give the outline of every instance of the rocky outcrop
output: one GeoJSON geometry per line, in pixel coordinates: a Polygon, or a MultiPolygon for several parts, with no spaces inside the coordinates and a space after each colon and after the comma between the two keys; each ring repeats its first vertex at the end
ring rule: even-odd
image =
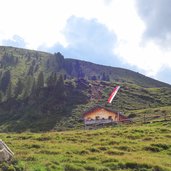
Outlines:
{"type": "Polygon", "coordinates": [[[5,143],[1,140],[0,141],[0,162],[7,161],[11,160],[14,154],[5,143]]]}

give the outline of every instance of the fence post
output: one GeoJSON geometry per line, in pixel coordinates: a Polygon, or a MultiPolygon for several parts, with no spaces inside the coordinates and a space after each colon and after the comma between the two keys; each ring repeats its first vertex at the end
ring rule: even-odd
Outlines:
{"type": "Polygon", "coordinates": [[[146,117],[144,113],[144,123],[146,123],[146,117]]]}

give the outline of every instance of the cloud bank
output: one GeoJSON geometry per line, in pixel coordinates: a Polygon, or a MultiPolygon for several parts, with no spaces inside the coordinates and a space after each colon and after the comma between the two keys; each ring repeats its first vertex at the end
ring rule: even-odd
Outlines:
{"type": "Polygon", "coordinates": [[[10,39],[8,39],[2,40],[2,44],[6,46],[12,46],[20,48],[25,48],[26,47],[26,43],[24,39],[21,37],[17,35],[15,35],[10,39]]]}
{"type": "Polygon", "coordinates": [[[171,1],[169,0],[137,0],[136,3],[137,3],[138,11],[138,12],[145,23],[146,25],[146,29],[144,33],[144,37],[147,39],[153,39],[159,43],[160,43],[165,46],[169,44],[170,47],[171,39],[171,11],[170,9],[171,5],[171,1]]]}
{"type": "Polygon", "coordinates": [[[66,47],[62,46],[60,43],[56,43],[54,46],[50,47],[49,48],[44,45],[40,46],[39,49],[48,51],[53,52],[61,51],[64,55],[66,57],[71,58],[75,58],[89,61],[101,64],[117,66],[121,66],[123,64],[122,63],[118,57],[114,55],[113,50],[117,42],[117,38],[115,34],[112,32],[108,30],[106,26],[100,23],[95,19],[93,19],[89,20],[84,18],[72,16],[67,21],[67,23],[63,31],[63,33],[68,44],[66,47]]]}
{"type": "Polygon", "coordinates": [[[40,1],[28,0],[17,0],[13,1],[9,0],[0,0],[1,4],[0,9],[0,18],[1,22],[0,29],[0,41],[1,45],[5,45],[45,51],[53,53],[59,51],[63,53],[65,57],[74,58],[90,61],[96,63],[113,66],[128,68],[154,78],[171,83],[171,81],[164,76],[164,73],[171,73],[171,50],[170,46],[171,40],[171,12],[170,10],[171,0],[81,0],[70,0],[72,1],[65,0],[61,1],[57,0],[43,0],[40,7],[40,1]]]}

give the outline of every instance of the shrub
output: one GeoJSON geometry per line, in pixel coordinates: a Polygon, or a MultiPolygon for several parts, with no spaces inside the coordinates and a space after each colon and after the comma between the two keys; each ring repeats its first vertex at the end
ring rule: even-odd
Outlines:
{"type": "Polygon", "coordinates": [[[90,152],[86,150],[81,150],[79,153],[80,155],[89,154],[90,152]]]}
{"type": "Polygon", "coordinates": [[[128,115],[128,118],[135,118],[137,115],[133,113],[132,113],[128,115]]]}
{"type": "Polygon", "coordinates": [[[153,171],[164,171],[166,170],[158,166],[154,166],[153,169],[153,171]]]}
{"type": "Polygon", "coordinates": [[[143,148],[145,149],[143,150],[154,152],[160,152],[160,149],[157,147],[147,146],[143,148]]]}
{"type": "Polygon", "coordinates": [[[106,154],[113,155],[124,155],[124,152],[112,150],[110,150],[106,152],[108,153],[106,154]]]}
{"type": "Polygon", "coordinates": [[[90,152],[100,152],[100,150],[94,147],[92,147],[88,149],[90,152]]]}
{"type": "Polygon", "coordinates": [[[169,149],[171,146],[167,144],[157,143],[159,144],[151,144],[150,146],[144,147],[144,150],[154,152],[158,152],[169,149]]]}
{"type": "Polygon", "coordinates": [[[56,155],[61,153],[59,151],[55,151],[45,150],[41,150],[39,153],[50,155],[56,155]]]}
{"type": "Polygon", "coordinates": [[[98,171],[110,171],[112,170],[106,167],[101,167],[103,168],[98,168],[98,171]]]}
{"type": "Polygon", "coordinates": [[[46,137],[40,137],[36,139],[39,141],[48,141],[52,139],[52,138],[48,136],[46,137]]]}
{"type": "Polygon", "coordinates": [[[125,164],[126,168],[135,169],[136,169],[140,168],[138,169],[143,168],[145,169],[146,168],[147,169],[151,167],[145,164],[141,164],[134,162],[129,162],[125,164]]]}
{"type": "Polygon", "coordinates": [[[113,163],[118,162],[118,160],[113,158],[109,158],[102,160],[102,163],[110,163],[115,162],[113,163]]]}
{"type": "Polygon", "coordinates": [[[12,165],[10,165],[7,170],[10,171],[16,171],[15,167],[12,165]]]}
{"type": "Polygon", "coordinates": [[[94,165],[92,164],[93,165],[88,165],[84,166],[85,170],[88,171],[111,171],[108,167],[104,166],[99,166],[95,164],[94,165]]]}
{"type": "Polygon", "coordinates": [[[117,170],[119,170],[119,166],[118,163],[114,163],[112,162],[110,163],[106,163],[105,165],[106,167],[111,169],[112,171],[117,170]]]}
{"type": "Polygon", "coordinates": [[[152,144],[152,146],[162,148],[160,149],[166,150],[170,148],[171,146],[171,145],[159,143],[157,144],[152,144]]]}
{"type": "Polygon", "coordinates": [[[145,141],[150,141],[154,138],[150,137],[146,137],[142,140],[145,141]]]}
{"type": "Polygon", "coordinates": [[[0,170],[5,171],[24,171],[24,168],[22,164],[15,160],[16,161],[12,161],[11,164],[9,164],[5,162],[1,163],[0,166],[0,170]]]}
{"type": "Polygon", "coordinates": [[[111,140],[113,141],[109,141],[108,145],[118,145],[120,143],[116,141],[111,140]]]}
{"type": "Polygon", "coordinates": [[[108,148],[104,146],[100,146],[98,149],[102,151],[106,151],[108,148]]]}
{"type": "Polygon", "coordinates": [[[37,144],[33,144],[27,147],[29,148],[33,148],[37,149],[41,148],[41,145],[37,144]]]}
{"type": "Polygon", "coordinates": [[[72,164],[65,164],[64,167],[64,171],[85,171],[85,169],[79,166],[72,164]]]}
{"type": "Polygon", "coordinates": [[[158,130],[162,133],[170,133],[170,129],[162,128],[158,130]]]}
{"type": "Polygon", "coordinates": [[[34,156],[30,156],[26,158],[26,161],[36,161],[37,160],[34,156]]]}
{"type": "Polygon", "coordinates": [[[128,151],[129,152],[134,151],[134,149],[128,146],[121,146],[117,147],[117,148],[124,151],[128,151]]]}

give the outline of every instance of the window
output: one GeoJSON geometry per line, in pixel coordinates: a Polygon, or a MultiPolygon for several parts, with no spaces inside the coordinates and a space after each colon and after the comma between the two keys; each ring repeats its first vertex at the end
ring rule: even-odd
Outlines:
{"type": "Polygon", "coordinates": [[[101,118],[98,116],[96,116],[96,120],[99,120],[101,118]]]}
{"type": "Polygon", "coordinates": [[[88,116],[87,120],[91,120],[90,116],[89,118],[88,116]]]}
{"type": "Polygon", "coordinates": [[[113,120],[111,115],[110,117],[109,115],[108,119],[111,120],[113,120]]]}

